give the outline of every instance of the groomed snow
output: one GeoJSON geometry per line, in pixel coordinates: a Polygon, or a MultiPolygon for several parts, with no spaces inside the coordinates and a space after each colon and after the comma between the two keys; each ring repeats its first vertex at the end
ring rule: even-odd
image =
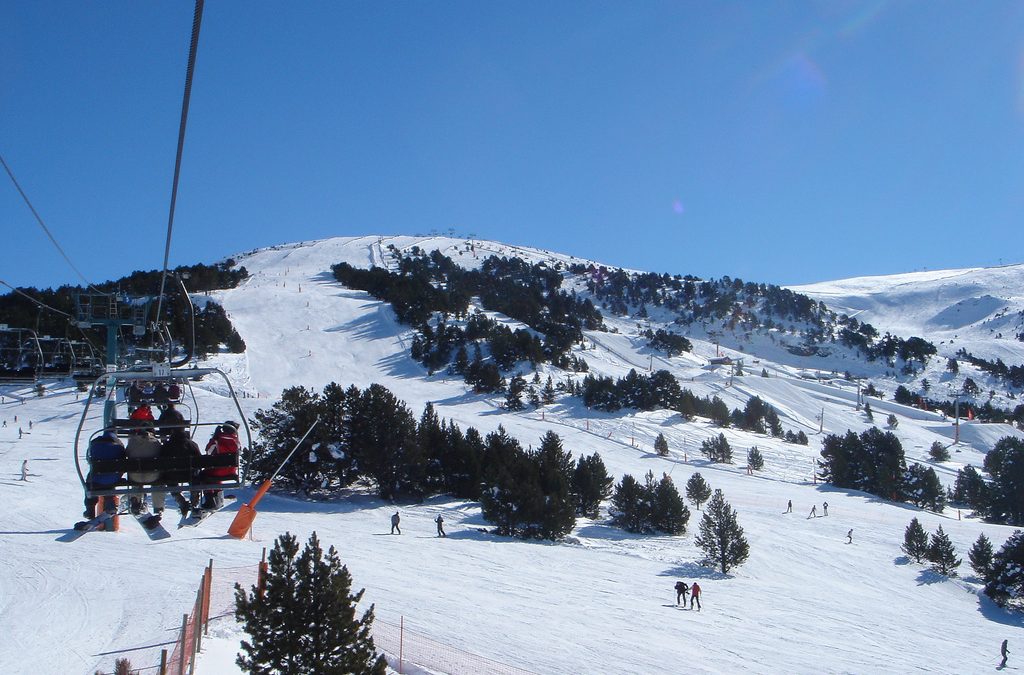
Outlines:
{"type": "MultiPolygon", "coordinates": [[[[499,409],[500,399],[472,395],[460,380],[427,374],[407,356],[410,334],[383,303],[332,282],[328,267],[335,262],[387,265],[387,245],[459,248],[458,240],[368,237],[336,239],[263,250],[239,258],[253,276],[238,289],[217,294],[248,346],[247,355],[215,358],[242,392],[247,412],[269,406],[284,387],[383,383],[418,413],[431,400],[441,415],[488,433],[500,424],[527,445],[554,429],[574,456],[599,452],[614,476],[670,473],[679,488],[697,470],[735,506],[751,546],[750,560],[726,577],[700,566],[693,540],[700,514],[694,511],[684,537],[642,537],[584,519],[564,542],[524,542],[489,535],[476,505],[439,497],[420,504],[393,505],[362,494],[346,494],[336,502],[314,503],[271,494],[260,505],[252,541],[225,537],[235,506],[193,529],[174,530],[170,539],[153,542],[131,518],[123,519],[120,533],[89,533],[71,544],[58,541],[81,515],[81,488],[71,462],[72,441],[82,406],[72,387],[54,383],[42,399],[23,388],[5,387],[0,413],[0,522],[0,673],[89,673],[111,670],[115,656],[126,655],[136,667],[152,666],[160,645],[172,639],[193,599],[199,575],[210,558],[218,571],[251,567],[279,533],[290,530],[304,540],[315,529],[324,545],[334,545],[381,620],[406,626],[442,644],[537,673],[821,673],[990,672],[1004,638],[1016,654],[1024,643],[1021,618],[992,606],[969,580],[945,579],[906,559],[899,548],[905,526],[916,515],[930,532],[941,523],[962,556],[982,531],[999,546],[1013,530],[968,519],[954,510],[939,515],[812,483],[812,461],[819,449],[819,414],[827,434],[868,428],[850,389],[780,376],[727,379],[693,355],[659,362],[699,395],[718,394],[733,408],[755,392],[778,409],[784,427],[811,435],[808,448],[725,429],[738,463],[752,444],[765,456],[765,470],[749,477],[740,466],[710,466],[698,455],[699,442],[721,431],[700,420],[687,424],[669,412],[603,414],[565,398],[549,409],[512,414],[499,409]],[[676,609],[672,587],[676,579],[698,580],[704,590],[702,612],[676,609]],[[659,459],[650,447],[660,431],[669,439],[672,456],[659,459]],[[388,516],[399,509],[403,535],[388,535],[388,516]],[[449,538],[435,538],[433,517],[443,513],[449,538]],[[829,501],[829,517],[807,518],[810,507],[829,501]],[[18,480],[22,460],[28,458],[32,475],[26,483],[18,480]]],[[[589,335],[594,347],[583,353],[594,372],[620,375],[651,362],[632,321],[608,321],[621,333],[589,335]]],[[[924,412],[872,400],[878,423],[893,407],[908,460],[924,461],[933,440],[951,441],[951,423],[924,412]]],[[[991,443],[1012,430],[1002,425],[964,424],[954,461],[936,467],[946,482],[967,462],[978,466],[991,443]]],[[[240,634],[229,618],[219,619],[199,665],[203,673],[230,673],[240,634]]],[[[204,419],[231,418],[231,403],[212,381],[195,385],[204,419]]],[[[785,364],[765,364],[773,374],[789,372],[785,364]]],[[[696,354],[714,353],[714,346],[699,342],[696,354]]],[[[485,244],[480,257],[502,245],[485,244]]],[[[535,260],[556,257],[533,250],[535,260]]],[[[966,561],[959,572],[971,579],[966,561]]]]}

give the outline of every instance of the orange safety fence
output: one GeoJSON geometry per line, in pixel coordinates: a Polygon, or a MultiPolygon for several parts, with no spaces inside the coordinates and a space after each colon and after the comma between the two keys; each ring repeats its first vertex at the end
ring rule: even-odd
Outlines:
{"type": "MultiPolygon", "coordinates": [[[[151,653],[152,662],[160,658],[157,665],[138,667],[133,664],[133,671],[163,675],[193,675],[196,671],[196,655],[201,651],[203,638],[207,634],[210,621],[216,619],[234,621],[235,597],[235,583],[239,584],[247,591],[253,586],[261,587],[268,567],[265,559],[256,565],[216,568],[213,559],[202,572],[190,612],[183,615],[173,647],[162,650],[159,656],[151,653]]],[[[416,673],[425,670],[436,673],[487,675],[532,675],[532,671],[511,666],[441,642],[407,628],[403,616],[398,625],[375,618],[372,630],[375,647],[386,656],[391,667],[401,673],[416,673]]]]}

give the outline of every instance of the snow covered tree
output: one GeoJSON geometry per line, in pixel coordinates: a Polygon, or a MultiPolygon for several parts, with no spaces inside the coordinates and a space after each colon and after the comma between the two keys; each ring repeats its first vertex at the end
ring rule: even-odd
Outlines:
{"type": "Polygon", "coordinates": [[[870,422],[874,421],[873,413],[869,402],[865,401],[864,408],[864,412],[866,419],[870,422]]]}
{"type": "Polygon", "coordinates": [[[695,472],[686,483],[685,490],[687,497],[695,506],[699,511],[702,504],[710,498],[712,494],[712,489],[700,473],[695,472]]]}
{"type": "Polygon", "coordinates": [[[913,558],[919,563],[928,556],[929,544],[929,536],[915,516],[906,528],[904,538],[904,543],[901,549],[909,556],[913,558]]]}
{"type": "Polygon", "coordinates": [[[929,450],[929,454],[933,461],[938,462],[944,462],[950,460],[950,454],[946,446],[939,441],[934,441],[929,450]]]}
{"type": "Polygon", "coordinates": [[[1005,606],[1024,597],[1024,532],[1017,530],[1008,539],[1001,548],[993,557],[991,572],[986,580],[985,593],[994,601],[1001,606],[1005,606]]]}
{"type": "Polygon", "coordinates": [[[951,541],[940,524],[937,531],[931,535],[928,551],[928,559],[932,564],[932,569],[942,575],[952,577],[957,575],[955,571],[962,561],[956,557],[956,551],[951,541]]]}
{"type": "Polygon", "coordinates": [[[572,485],[578,514],[590,518],[598,518],[601,502],[609,497],[612,491],[613,479],[609,474],[599,454],[595,453],[588,457],[580,457],[573,473],[572,485]]]}
{"type": "Polygon", "coordinates": [[[659,433],[654,443],[654,448],[658,455],[664,457],[668,456],[669,452],[669,447],[667,441],[662,433],[659,433]]]}
{"type": "Polygon", "coordinates": [[[970,565],[975,572],[982,580],[987,581],[992,573],[993,557],[993,547],[990,541],[984,533],[981,533],[969,551],[968,556],[970,565]]]}
{"type": "Polygon", "coordinates": [[[887,426],[891,429],[896,429],[899,423],[897,417],[893,414],[891,412],[887,418],[887,426]]]}
{"type": "Polygon", "coordinates": [[[749,546],[744,536],[743,529],[738,523],[736,512],[725,499],[721,489],[716,489],[703,515],[695,542],[704,552],[706,556],[704,563],[719,568],[723,574],[727,574],[729,570],[743,563],[749,555],[749,546]]]}
{"type": "Polygon", "coordinates": [[[757,446],[752,446],[747,453],[747,465],[753,470],[761,470],[764,466],[764,460],[762,455],[757,446]]]}
{"type": "Polygon", "coordinates": [[[732,463],[732,454],[731,447],[724,435],[720,433],[717,437],[713,437],[702,442],[701,449],[702,453],[712,462],[717,463],[732,463]]]}
{"type": "Polygon", "coordinates": [[[374,616],[372,604],[360,619],[356,618],[356,606],[363,596],[363,590],[351,595],[351,577],[346,567],[342,565],[333,546],[324,554],[314,532],[300,555],[297,539],[288,532],[278,537],[270,556],[263,594],[254,585],[248,593],[237,583],[235,587],[236,617],[250,638],[241,642],[242,651],[236,661],[239,667],[251,674],[268,675],[275,673],[322,673],[326,674],[363,673],[382,675],[386,672],[386,660],[377,654],[370,631],[374,616]]]}

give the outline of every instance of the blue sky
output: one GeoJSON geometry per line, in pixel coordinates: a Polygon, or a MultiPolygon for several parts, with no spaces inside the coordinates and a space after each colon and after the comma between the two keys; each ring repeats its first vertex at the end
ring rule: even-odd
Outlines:
{"type": "MultiPolygon", "coordinates": [[[[645,270],[786,284],[872,274],[1021,262],[1024,241],[1024,3],[999,1],[643,2],[209,2],[204,14],[171,254],[171,264],[210,262],[253,247],[339,235],[447,232],[540,247],[645,270]]],[[[90,282],[161,266],[192,11],[192,3],[25,1],[0,3],[0,150],[58,241],[90,282]]],[[[0,280],[19,285],[49,286],[80,281],[33,219],[5,174],[0,174],[0,280]]]]}

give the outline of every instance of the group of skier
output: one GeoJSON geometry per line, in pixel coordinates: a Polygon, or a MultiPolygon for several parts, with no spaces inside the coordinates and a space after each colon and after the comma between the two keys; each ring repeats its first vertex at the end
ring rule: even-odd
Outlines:
{"type": "MultiPolygon", "coordinates": [[[[400,526],[400,514],[396,511],[391,517],[391,534],[401,534],[400,526]]],[[[437,537],[446,537],[447,535],[444,529],[444,519],[439,513],[434,520],[437,528],[437,537]]]]}
{"type": "Polygon", "coordinates": [[[676,605],[679,606],[680,602],[685,609],[687,601],[687,593],[690,597],[689,603],[689,609],[693,609],[695,603],[699,612],[701,609],[701,604],[700,599],[702,590],[700,586],[696,581],[689,585],[683,581],[677,581],[675,585],[677,596],[676,605]]]}
{"type": "MultiPolygon", "coordinates": [[[[124,445],[114,429],[107,429],[89,443],[89,460],[148,459],[160,457],[199,457],[203,454],[197,444],[191,439],[183,416],[170,404],[165,406],[159,420],[154,420],[148,405],[142,404],[133,410],[131,418],[133,427],[124,445]]],[[[188,469],[128,471],[127,478],[130,483],[141,485],[175,485],[196,480],[215,482],[226,480],[235,474],[234,465],[192,471],[188,469]]],[[[171,492],[183,517],[195,509],[216,509],[223,505],[223,490],[206,490],[202,494],[192,491],[186,499],[180,490],[171,492]]],[[[237,454],[239,450],[238,422],[229,421],[218,425],[206,447],[206,454],[237,454]]],[[[119,473],[98,473],[90,471],[87,482],[91,488],[105,488],[117,485],[123,475],[119,473]]],[[[159,518],[165,507],[167,493],[155,490],[152,494],[153,515],[159,518]]],[[[133,495],[130,499],[130,511],[136,515],[144,510],[144,496],[133,495]]],[[[86,496],[84,517],[94,518],[98,498],[86,496]]]]}

